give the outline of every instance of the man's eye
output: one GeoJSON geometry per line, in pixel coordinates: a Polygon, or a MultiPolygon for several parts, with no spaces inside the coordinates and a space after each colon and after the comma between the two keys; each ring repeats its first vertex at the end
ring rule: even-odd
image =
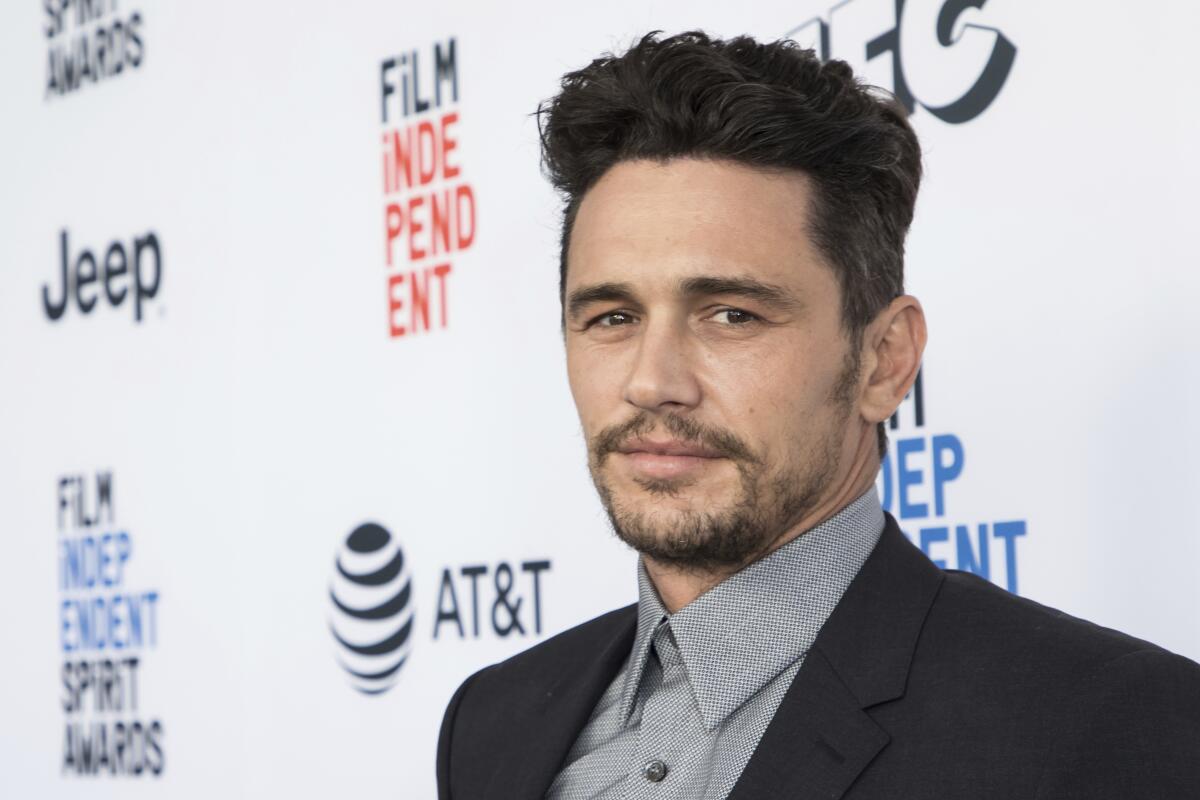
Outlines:
{"type": "Polygon", "coordinates": [[[753,322],[758,321],[759,317],[749,312],[738,309],[729,308],[727,309],[722,309],[713,316],[718,319],[724,317],[724,324],[735,325],[743,325],[753,322]]]}
{"type": "Polygon", "coordinates": [[[589,323],[589,327],[593,326],[610,327],[632,323],[633,319],[632,315],[625,312],[616,311],[618,312],[607,312],[596,317],[589,323]]]}

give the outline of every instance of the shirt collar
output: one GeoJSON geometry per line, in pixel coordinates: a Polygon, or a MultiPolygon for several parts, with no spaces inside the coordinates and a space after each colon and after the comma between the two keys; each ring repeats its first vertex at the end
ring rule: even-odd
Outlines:
{"type": "Polygon", "coordinates": [[[706,728],[711,731],[758,691],[807,652],[824,623],[877,542],[884,526],[884,515],[874,486],[833,516],[725,580],[674,614],[668,614],[640,558],[638,562],[639,594],[637,628],[620,701],[620,720],[628,723],[646,667],[653,634],[663,620],[668,619],[682,656],[686,672],[706,728]]]}

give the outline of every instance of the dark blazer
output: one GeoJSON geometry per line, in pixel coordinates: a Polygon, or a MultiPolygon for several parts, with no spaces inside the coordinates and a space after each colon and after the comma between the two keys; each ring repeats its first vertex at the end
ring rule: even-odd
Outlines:
{"type": "MultiPolygon", "coordinates": [[[[938,568],[908,541],[889,514],[881,539],[821,631],[729,798],[931,799],[1200,798],[1200,665],[1156,646],[1013,595],[972,574],[938,568]]],[[[631,651],[637,610],[631,605],[589,621],[468,678],[451,699],[442,726],[436,759],[440,799],[542,798],[596,703],[631,651]]]]}

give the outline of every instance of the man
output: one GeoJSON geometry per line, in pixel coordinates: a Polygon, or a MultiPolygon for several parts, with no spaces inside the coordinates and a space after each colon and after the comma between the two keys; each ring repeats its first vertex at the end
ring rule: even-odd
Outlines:
{"type": "Polygon", "coordinates": [[[788,42],[721,41],[689,32],[662,40],[650,34],[623,55],[604,57],[565,77],[561,93],[541,110],[544,165],[566,200],[560,269],[568,375],[588,444],[590,471],[617,535],[639,551],[639,602],[585,623],[467,679],[449,703],[439,741],[438,776],[441,798],[1171,798],[1200,797],[1200,666],[1161,648],[1014,596],[971,574],[939,569],[914,548],[880,506],[874,483],[886,442],[884,426],[915,380],[927,335],[921,305],[903,292],[903,247],[921,176],[916,137],[896,103],[858,85],[844,63],[826,63],[788,42]]]}

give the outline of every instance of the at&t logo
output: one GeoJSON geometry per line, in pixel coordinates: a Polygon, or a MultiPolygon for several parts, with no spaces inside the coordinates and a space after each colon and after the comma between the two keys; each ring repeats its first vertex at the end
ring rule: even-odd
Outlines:
{"type": "Polygon", "coordinates": [[[411,575],[398,542],[386,529],[376,523],[366,523],[357,527],[346,539],[339,549],[330,588],[331,612],[330,626],[339,650],[338,659],[356,690],[369,695],[381,695],[394,685],[411,649],[413,618],[411,575]]]}

